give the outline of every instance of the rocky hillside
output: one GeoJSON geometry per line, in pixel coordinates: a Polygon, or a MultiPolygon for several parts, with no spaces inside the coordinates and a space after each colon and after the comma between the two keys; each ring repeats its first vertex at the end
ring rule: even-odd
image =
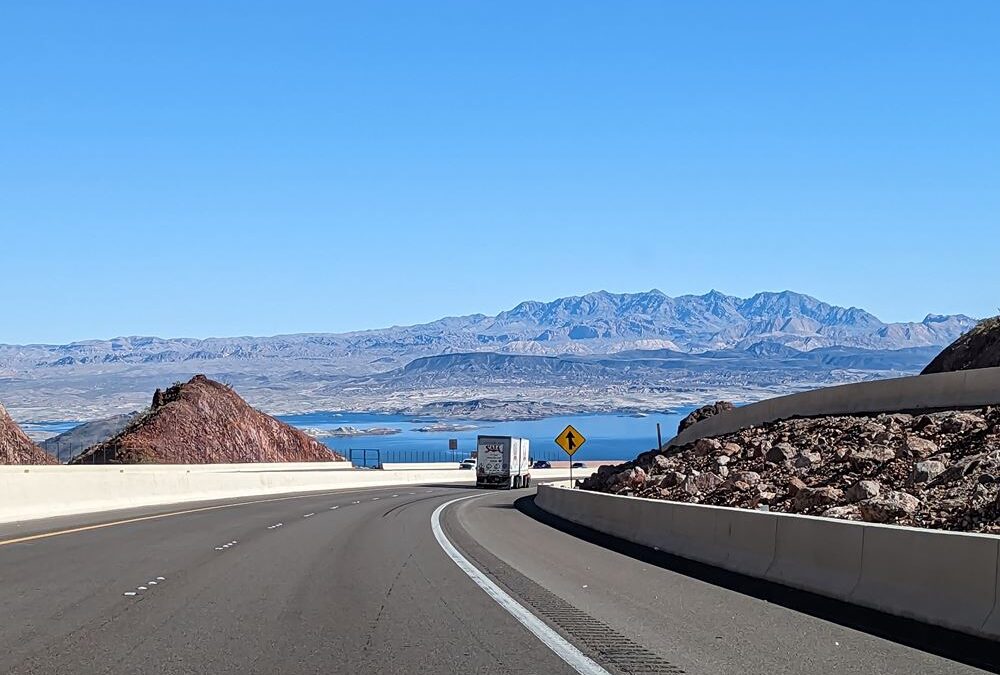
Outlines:
{"type": "Polygon", "coordinates": [[[966,411],[946,411],[923,415],[891,414],[787,420],[695,442],[679,448],[644,453],[634,461],[604,468],[581,484],[584,489],[660,499],[843,518],[871,522],[1000,534],[1000,406],[966,411]]]}
{"type": "Polygon", "coordinates": [[[168,463],[189,464],[245,462],[311,462],[344,459],[302,432],[252,408],[228,386],[198,375],[186,383],[176,384],[165,391],[156,390],[150,409],[112,438],[93,447],[75,459],[73,463],[168,463]]]}
{"type": "Polygon", "coordinates": [[[39,447],[33,443],[8,414],[5,408],[0,404],[0,464],[52,464],[56,461],[39,447]]]}
{"type": "Polygon", "coordinates": [[[947,347],[923,370],[923,374],[955,371],[1000,366],[1000,316],[982,321],[947,347]]]}

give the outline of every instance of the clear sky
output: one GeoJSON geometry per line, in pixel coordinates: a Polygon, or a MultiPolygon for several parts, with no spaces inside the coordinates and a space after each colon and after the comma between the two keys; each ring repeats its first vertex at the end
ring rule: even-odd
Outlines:
{"type": "Polygon", "coordinates": [[[761,290],[795,289],[837,304],[861,306],[888,320],[920,320],[927,312],[987,315],[1000,307],[1000,1],[779,2],[516,2],[27,2],[0,4],[0,343],[53,342],[120,335],[201,336],[348,330],[418,322],[455,314],[497,312],[525,299],[548,299],[595,290],[749,294],[761,290]]]}

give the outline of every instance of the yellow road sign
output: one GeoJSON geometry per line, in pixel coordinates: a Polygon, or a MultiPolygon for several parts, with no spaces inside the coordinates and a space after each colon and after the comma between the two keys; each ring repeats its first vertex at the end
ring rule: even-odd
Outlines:
{"type": "Polygon", "coordinates": [[[570,424],[556,437],[555,441],[568,455],[572,456],[586,441],[585,437],[570,424]]]}

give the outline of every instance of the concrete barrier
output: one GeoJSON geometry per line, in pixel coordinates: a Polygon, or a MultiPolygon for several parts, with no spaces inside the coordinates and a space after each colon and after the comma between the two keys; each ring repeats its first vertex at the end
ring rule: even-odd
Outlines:
{"type": "MultiPolygon", "coordinates": [[[[352,469],[346,461],[317,463],[222,464],[206,465],[156,465],[0,466],[0,523],[135,507],[262,495],[424,483],[475,483],[475,472],[456,468],[442,469],[395,470],[352,469]]],[[[564,477],[565,469],[532,470],[533,481],[564,477]]]]}
{"type": "Polygon", "coordinates": [[[741,429],[779,420],[801,417],[963,408],[1000,404],[1000,367],[914,376],[834,386],[770,399],[744,406],[703,420],[689,427],[666,443],[666,447],[684,445],[704,437],[711,437],[735,432],[741,429]]]}
{"type": "Polygon", "coordinates": [[[382,470],[445,470],[458,468],[460,460],[452,462],[416,463],[382,463],[382,470]]]}
{"type": "Polygon", "coordinates": [[[859,582],[851,597],[852,601],[891,613],[918,619],[929,616],[936,617],[934,623],[965,632],[972,632],[983,627],[997,604],[997,561],[1000,554],[1000,537],[950,532],[930,532],[900,527],[875,526],[864,528],[864,551],[859,582]]]}
{"type": "Polygon", "coordinates": [[[776,522],[774,561],[764,574],[765,578],[794,587],[842,599],[848,599],[858,582],[861,572],[864,527],[851,521],[805,516],[785,517],[790,514],[769,514],[776,522]]]}
{"type": "Polygon", "coordinates": [[[852,603],[995,640],[1000,640],[1000,537],[891,526],[796,515],[662,501],[589,492],[551,485],[540,485],[536,502],[543,510],[580,525],[645,546],[852,603]]]}

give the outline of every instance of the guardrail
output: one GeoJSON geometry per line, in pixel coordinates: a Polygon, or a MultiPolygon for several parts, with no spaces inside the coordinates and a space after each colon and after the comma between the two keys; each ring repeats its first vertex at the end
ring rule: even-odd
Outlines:
{"type": "Polygon", "coordinates": [[[569,521],[627,541],[738,572],[893,614],[995,640],[1000,639],[1000,536],[961,533],[865,523],[808,516],[663,501],[569,489],[553,485],[539,485],[536,503],[541,509],[569,521]]]}
{"type": "Polygon", "coordinates": [[[770,399],[747,405],[708,418],[689,427],[666,443],[666,447],[684,445],[705,437],[712,437],[735,432],[745,428],[784,419],[820,416],[966,408],[1000,404],[1000,367],[943,373],[938,373],[834,386],[770,399]]]}

